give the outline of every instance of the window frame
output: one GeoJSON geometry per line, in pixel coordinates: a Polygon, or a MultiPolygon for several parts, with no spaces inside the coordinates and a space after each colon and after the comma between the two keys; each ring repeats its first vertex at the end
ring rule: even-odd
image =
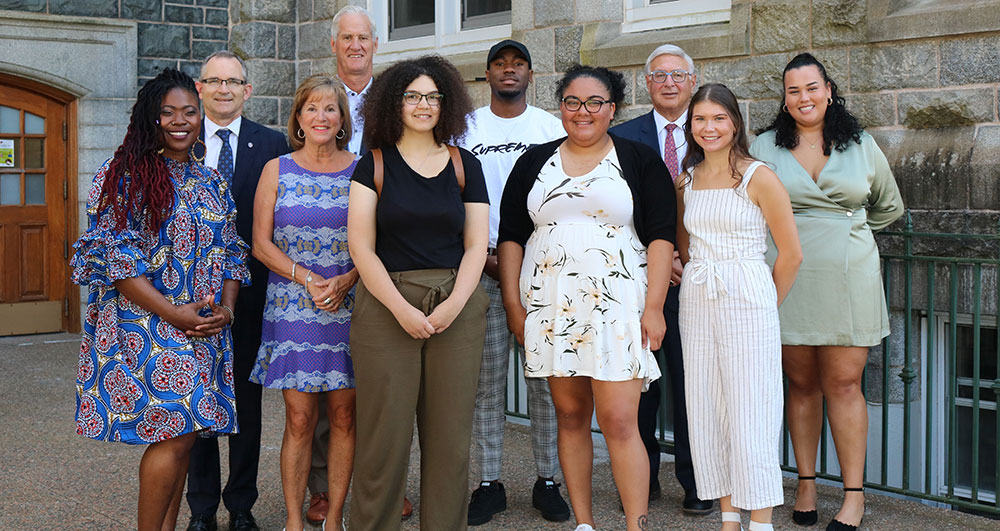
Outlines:
{"type": "Polygon", "coordinates": [[[656,2],[649,0],[624,0],[624,16],[621,31],[627,33],[664,29],[715,23],[728,22],[731,17],[732,0],[677,0],[666,2],[656,2]]]}
{"type": "MultiPolygon", "coordinates": [[[[393,63],[401,59],[414,57],[433,52],[445,56],[464,53],[486,51],[496,42],[511,37],[511,23],[463,29],[462,11],[464,2],[451,0],[435,0],[434,34],[389,40],[389,0],[368,0],[367,7],[376,25],[379,48],[374,60],[376,65],[393,63]]],[[[495,15],[484,15],[471,18],[476,22],[495,15]]]]}

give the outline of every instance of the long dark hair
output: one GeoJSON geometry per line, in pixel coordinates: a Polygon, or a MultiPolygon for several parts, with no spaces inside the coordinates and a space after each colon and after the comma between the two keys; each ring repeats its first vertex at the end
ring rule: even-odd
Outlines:
{"type": "Polygon", "coordinates": [[[145,213],[147,230],[154,232],[158,231],[163,220],[169,215],[173,205],[174,189],[168,167],[157,151],[162,145],[163,132],[158,122],[163,97],[173,88],[182,88],[198,98],[194,82],[188,75],[180,71],[167,68],[140,89],[131,113],[130,122],[124,140],[115,152],[101,190],[100,208],[112,207],[116,230],[126,229],[129,214],[138,215],[145,213]]]}
{"type": "MultiPolygon", "coordinates": [[[[817,67],[824,81],[829,84],[831,92],[831,100],[825,112],[823,130],[823,153],[828,157],[831,153],[831,147],[841,152],[847,149],[852,142],[860,144],[863,129],[856,117],[847,110],[844,99],[839,93],[837,84],[829,77],[825,68],[814,56],[808,53],[801,53],[793,58],[786,66],[783,72],[783,78],[791,70],[807,66],[817,67]]],[[[794,118],[787,112],[783,95],[776,117],[763,131],[775,130],[775,145],[790,150],[794,149],[799,144],[799,136],[794,118]]]]}
{"type": "MultiPolygon", "coordinates": [[[[749,150],[749,142],[746,132],[744,120],[740,111],[737,98],[725,85],[717,83],[710,83],[701,86],[691,99],[688,110],[688,120],[684,127],[685,137],[688,148],[681,167],[686,170],[692,168],[703,161],[706,157],[703,148],[695,141],[692,132],[691,123],[695,105],[701,102],[710,102],[715,103],[723,107],[734,125],[734,137],[730,149],[729,161],[732,178],[736,181],[732,187],[738,187],[742,181],[742,175],[737,168],[738,161],[752,159],[749,150]]],[[[681,183],[682,187],[687,185],[694,176],[689,172],[681,183]]]]}
{"type": "Polygon", "coordinates": [[[441,144],[454,144],[465,135],[467,128],[467,115],[473,111],[472,103],[459,72],[452,64],[440,56],[428,55],[416,59],[399,61],[376,77],[361,110],[365,125],[363,133],[364,143],[371,148],[385,147],[396,143],[402,137],[403,125],[401,118],[403,93],[410,84],[422,74],[432,79],[438,91],[445,96],[441,102],[438,121],[433,130],[435,141],[441,144]]]}

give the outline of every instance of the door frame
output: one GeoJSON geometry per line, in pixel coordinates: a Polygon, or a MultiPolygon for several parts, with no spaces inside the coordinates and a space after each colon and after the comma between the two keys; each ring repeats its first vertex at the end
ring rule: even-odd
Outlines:
{"type": "Polygon", "coordinates": [[[79,333],[81,328],[80,313],[80,289],[74,286],[70,279],[68,261],[72,254],[72,243],[79,237],[78,202],[78,181],[79,171],[78,164],[77,97],[67,92],[40,82],[6,73],[0,71],[0,84],[10,86],[35,93],[47,97],[65,105],[66,115],[63,120],[63,136],[66,143],[65,156],[65,200],[64,221],[67,274],[63,280],[65,297],[62,319],[64,332],[79,333]]]}

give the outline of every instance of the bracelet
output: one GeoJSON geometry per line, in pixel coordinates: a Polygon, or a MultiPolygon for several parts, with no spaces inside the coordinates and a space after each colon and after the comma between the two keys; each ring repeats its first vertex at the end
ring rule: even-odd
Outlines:
{"type": "Polygon", "coordinates": [[[222,304],[220,304],[216,305],[220,307],[229,313],[230,321],[229,326],[232,326],[235,322],[235,317],[234,313],[232,309],[226,305],[222,304]]]}
{"type": "Polygon", "coordinates": [[[312,280],[312,276],[311,271],[308,271],[306,276],[305,278],[305,282],[304,286],[308,294],[309,284],[312,280]]]}
{"type": "Polygon", "coordinates": [[[293,261],[293,264],[291,270],[291,279],[295,282],[297,283],[297,280],[295,276],[296,268],[297,264],[298,263],[293,261]]]}

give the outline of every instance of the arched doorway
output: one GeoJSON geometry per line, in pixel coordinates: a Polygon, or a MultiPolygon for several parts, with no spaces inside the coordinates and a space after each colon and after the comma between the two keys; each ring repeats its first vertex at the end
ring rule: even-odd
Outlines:
{"type": "Polygon", "coordinates": [[[72,96],[56,89],[15,76],[0,74],[0,336],[37,333],[79,329],[78,290],[70,288],[68,260],[76,234],[75,123],[75,104],[72,96]]]}

